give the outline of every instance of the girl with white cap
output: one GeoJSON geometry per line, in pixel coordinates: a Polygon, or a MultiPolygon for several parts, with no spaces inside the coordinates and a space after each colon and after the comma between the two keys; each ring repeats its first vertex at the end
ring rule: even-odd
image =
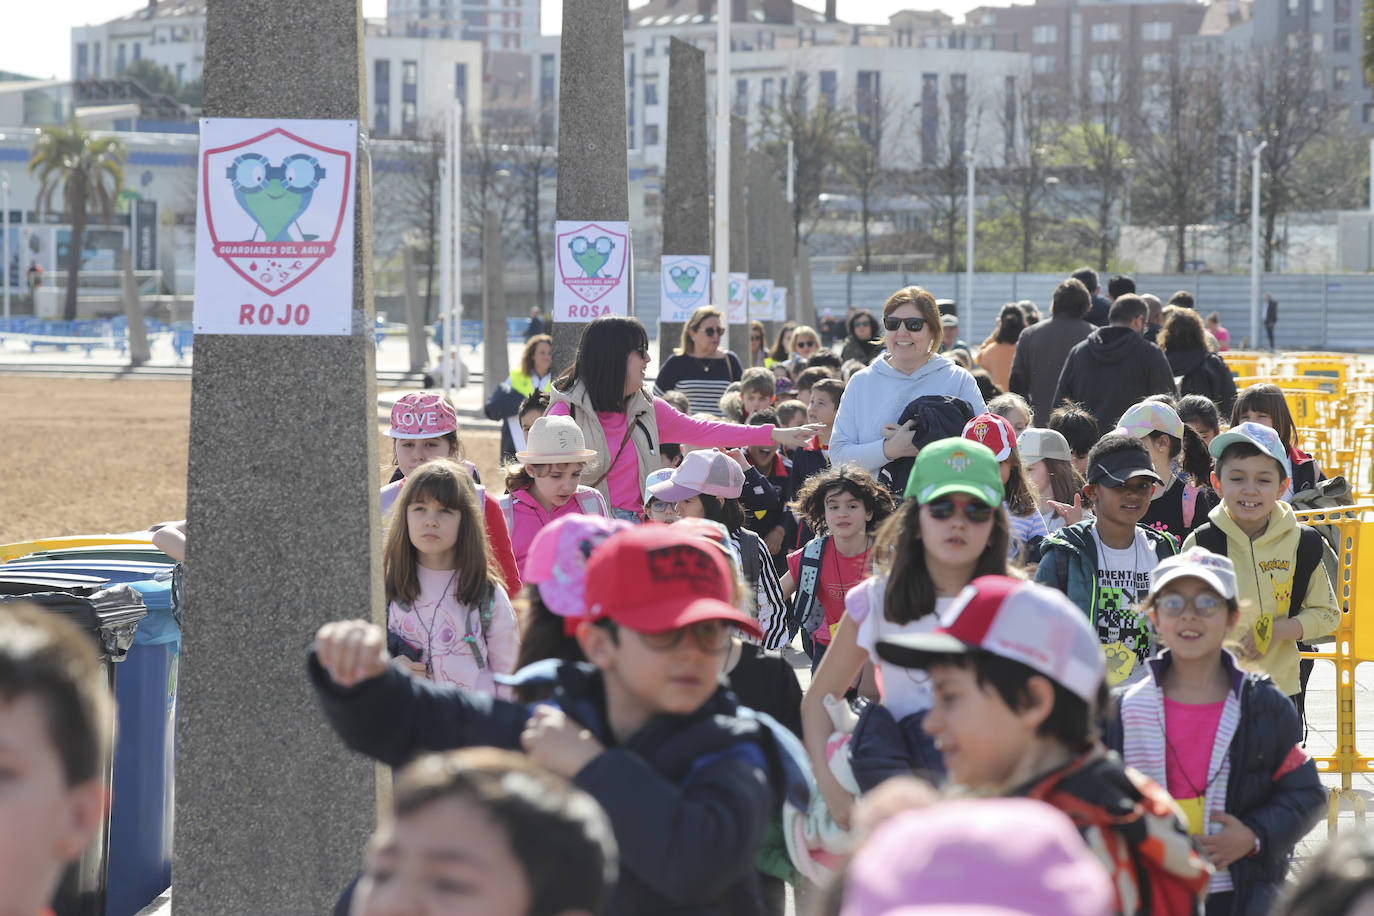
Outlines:
{"type": "Polygon", "coordinates": [[[583,435],[577,425],[569,416],[544,416],[535,421],[529,432],[526,448],[516,454],[518,463],[507,468],[506,485],[508,493],[499,500],[510,534],[513,552],[522,576],[525,572],[525,560],[535,535],[551,521],[564,515],[576,513],[609,518],[609,509],[598,490],[580,483],[584,471],[597,453],[585,447],[583,435]]]}

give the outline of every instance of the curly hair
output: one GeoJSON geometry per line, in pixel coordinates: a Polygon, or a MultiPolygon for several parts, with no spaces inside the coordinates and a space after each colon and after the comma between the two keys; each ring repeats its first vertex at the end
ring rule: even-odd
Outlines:
{"type": "Polygon", "coordinates": [[[1195,310],[1184,308],[1174,308],[1165,316],[1162,328],[1158,336],[1158,345],[1163,350],[1199,350],[1206,349],[1205,333],[1202,321],[1195,310]]]}
{"type": "Polygon", "coordinates": [[[867,526],[868,531],[873,532],[893,513],[892,496],[863,468],[853,463],[847,463],[813,475],[806,480],[789,506],[796,515],[806,521],[815,532],[826,533],[825,500],[836,491],[848,493],[860,501],[872,516],[867,526]]]}

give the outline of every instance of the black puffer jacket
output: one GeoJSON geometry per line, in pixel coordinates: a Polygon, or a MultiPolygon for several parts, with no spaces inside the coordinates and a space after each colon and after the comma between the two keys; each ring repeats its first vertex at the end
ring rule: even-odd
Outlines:
{"type": "Polygon", "coordinates": [[[1055,406],[1069,400],[1083,404],[1096,419],[1102,434],[1110,432],[1127,409],[1153,393],[1177,394],[1169,363],[1160,349],[1128,326],[1110,326],[1096,330],[1071,350],[1060,375],[1054,399],[1055,406]]]}
{"type": "MultiPolygon", "coordinates": [[[[1239,819],[1260,838],[1261,850],[1257,855],[1240,858],[1228,868],[1234,885],[1233,913],[1239,916],[1263,916],[1270,912],[1288,872],[1290,852],[1317,821],[1326,806],[1326,793],[1314,763],[1302,748],[1302,723],[1292,703],[1265,675],[1244,673],[1232,666],[1233,682],[1240,691],[1240,720],[1229,749],[1233,766],[1228,777],[1225,811],[1239,819]]],[[[1103,729],[1104,744],[1120,753],[1124,741],[1117,691],[1103,729]]],[[[1156,683],[1170,663],[1168,651],[1149,661],[1156,683]]]]}
{"type": "Polygon", "coordinates": [[[1179,395],[1197,394],[1205,396],[1214,402],[1223,418],[1229,416],[1238,393],[1233,376],[1223,359],[1206,349],[1170,349],[1165,353],[1174,376],[1179,379],[1179,395]]]}

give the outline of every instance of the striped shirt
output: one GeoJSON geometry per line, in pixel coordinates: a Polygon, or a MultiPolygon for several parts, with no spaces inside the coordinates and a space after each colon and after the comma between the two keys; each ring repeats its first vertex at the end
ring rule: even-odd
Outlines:
{"type": "Polygon", "coordinates": [[[692,413],[705,413],[717,416],[723,416],[719,403],[730,384],[741,379],[743,369],[738,358],[733,352],[725,351],[724,356],[705,359],[680,354],[672,356],[663,364],[655,381],[654,393],[659,396],[669,390],[678,390],[688,397],[692,413]]]}

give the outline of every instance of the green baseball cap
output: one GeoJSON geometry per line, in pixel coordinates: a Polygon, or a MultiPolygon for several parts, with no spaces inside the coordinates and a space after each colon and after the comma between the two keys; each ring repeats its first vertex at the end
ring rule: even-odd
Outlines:
{"type": "Polygon", "coordinates": [[[922,448],[916,458],[904,492],[904,498],[913,498],[922,504],[953,494],[961,493],[983,501],[994,507],[1000,505],[1005,496],[997,458],[989,448],[969,439],[955,437],[937,441],[922,448]]]}

